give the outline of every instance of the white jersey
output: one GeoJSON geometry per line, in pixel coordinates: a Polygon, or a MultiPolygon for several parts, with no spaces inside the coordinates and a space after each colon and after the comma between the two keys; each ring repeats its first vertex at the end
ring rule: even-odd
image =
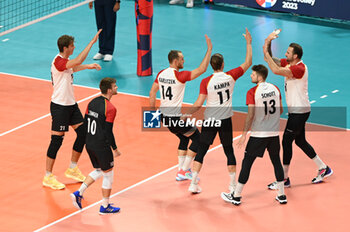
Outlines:
{"type": "Polygon", "coordinates": [[[73,105],[76,103],[74,95],[73,80],[73,70],[72,68],[68,69],[66,68],[66,64],[69,60],[62,57],[62,56],[58,54],[54,59],[52,62],[51,69],[51,75],[53,87],[53,93],[51,99],[53,103],[66,106],[73,105]]]}
{"type": "Polygon", "coordinates": [[[200,94],[204,94],[207,95],[206,104],[206,108],[204,114],[204,118],[207,119],[211,118],[215,120],[220,120],[229,118],[233,115],[232,104],[232,98],[234,87],[236,80],[244,74],[244,70],[240,67],[231,70],[228,72],[217,72],[206,78],[202,80],[200,87],[200,94]]]}
{"type": "Polygon", "coordinates": [[[170,67],[159,72],[155,81],[155,82],[159,84],[160,96],[161,100],[160,111],[166,116],[181,116],[181,108],[184,96],[185,89],[185,85],[186,81],[191,81],[191,71],[185,71],[179,72],[175,69],[170,67]]]}
{"type": "Polygon", "coordinates": [[[252,88],[247,92],[246,105],[253,104],[255,105],[255,112],[251,128],[251,137],[271,137],[279,135],[280,121],[280,114],[281,96],[280,91],[275,85],[265,82],[263,82],[252,88]]]}
{"type": "Polygon", "coordinates": [[[291,70],[293,74],[293,78],[285,78],[285,90],[286,100],[288,108],[288,113],[306,113],[311,111],[311,108],[308,95],[308,69],[306,65],[301,61],[296,64],[297,65],[292,65],[288,64],[286,59],[281,59],[281,67],[287,67],[291,70]]]}

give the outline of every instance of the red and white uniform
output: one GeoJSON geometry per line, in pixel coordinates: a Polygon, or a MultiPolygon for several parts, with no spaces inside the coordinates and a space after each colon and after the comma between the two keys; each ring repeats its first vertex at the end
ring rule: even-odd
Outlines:
{"type": "Polygon", "coordinates": [[[286,100],[288,108],[288,113],[306,113],[311,111],[311,109],[308,94],[308,69],[306,65],[301,61],[294,65],[289,65],[286,59],[281,59],[281,67],[287,67],[291,70],[293,74],[293,78],[285,78],[285,90],[286,100]]]}
{"type": "Polygon", "coordinates": [[[179,72],[175,69],[170,67],[159,72],[154,82],[159,84],[160,95],[161,99],[160,111],[166,116],[181,116],[181,108],[184,96],[185,88],[185,83],[191,80],[191,71],[183,71],[179,72]]]}
{"type": "Polygon", "coordinates": [[[53,87],[53,93],[51,99],[53,103],[65,106],[73,105],[76,103],[74,95],[73,80],[73,70],[72,68],[68,69],[67,70],[66,65],[69,60],[64,58],[60,55],[58,54],[54,59],[51,66],[51,75],[53,87]]]}
{"type": "Polygon", "coordinates": [[[207,95],[206,104],[206,109],[204,113],[204,118],[207,119],[212,118],[216,120],[220,120],[224,119],[229,118],[233,115],[232,104],[232,96],[234,87],[236,80],[244,74],[244,70],[240,67],[239,67],[226,72],[219,72],[215,73],[208,77],[202,80],[200,87],[200,94],[207,95]]]}
{"type": "Polygon", "coordinates": [[[251,137],[271,137],[279,135],[280,121],[280,113],[281,97],[280,90],[275,85],[265,82],[263,82],[252,88],[247,92],[246,101],[247,105],[251,104],[255,105],[255,112],[251,128],[251,137]]]}

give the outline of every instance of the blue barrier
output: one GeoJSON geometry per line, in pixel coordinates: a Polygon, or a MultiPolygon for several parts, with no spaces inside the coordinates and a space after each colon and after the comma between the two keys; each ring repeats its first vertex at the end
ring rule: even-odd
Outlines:
{"type": "Polygon", "coordinates": [[[350,0],[214,0],[214,2],[234,4],[241,5],[258,9],[262,9],[281,12],[285,12],[309,16],[325,18],[330,18],[344,20],[350,20],[350,0]]]}

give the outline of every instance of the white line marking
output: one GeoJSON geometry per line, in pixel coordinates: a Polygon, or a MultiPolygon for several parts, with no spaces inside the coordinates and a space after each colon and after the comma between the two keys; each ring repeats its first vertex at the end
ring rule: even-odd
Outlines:
{"type": "Polygon", "coordinates": [[[336,93],[340,91],[338,90],[333,90],[332,93],[336,93]]]}
{"type": "MultiPolygon", "coordinates": [[[[150,177],[137,183],[122,190],[110,196],[110,198],[112,198],[125,192],[138,186],[166,173],[178,167],[178,165],[176,165],[174,166],[169,168],[150,177]]],[[[102,202],[102,200],[99,201],[94,203],[86,207],[85,207],[81,210],[79,210],[68,215],[49,224],[34,231],[34,232],[38,232],[48,228],[62,221],[71,217],[88,209],[93,207],[102,202]]],[[[221,147],[222,145],[220,144],[208,150],[207,152],[210,152],[215,150],[221,147]]],[[[234,141],[240,138],[242,136],[240,135],[236,137],[231,141],[234,141]]],[[[248,135],[250,132],[249,130],[248,135]]]]}
{"type": "Polygon", "coordinates": [[[324,96],[319,97],[323,99],[324,98],[328,97],[328,95],[322,95],[324,96]]]}
{"type": "Polygon", "coordinates": [[[8,38],[4,39],[1,41],[5,42],[9,40],[8,38]]]}
{"type": "Polygon", "coordinates": [[[3,28],[2,24],[1,26],[0,24],[0,28],[3,28]]]}
{"type": "MultiPolygon", "coordinates": [[[[8,131],[4,132],[0,134],[0,137],[10,133],[26,126],[36,122],[47,117],[51,115],[50,113],[49,113],[31,121],[21,125],[8,131]]],[[[96,96],[100,95],[100,93],[95,93],[97,94],[94,94],[90,96],[80,100],[77,102],[79,103],[83,102],[96,96]]]]}
{"type": "Polygon", "coordinates": [[[317,101],[314,100],[310,101],[310,104],[312,104],[316,102],[317,101]]]}

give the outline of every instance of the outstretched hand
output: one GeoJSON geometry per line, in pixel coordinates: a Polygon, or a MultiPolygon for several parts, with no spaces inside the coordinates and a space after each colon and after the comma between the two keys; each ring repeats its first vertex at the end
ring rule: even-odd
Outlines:
{"type": "Polygon", "coordinates": [[[88,67],[88,69],[95,69],[99,71],[100,69],[101,71],[101,66],[99,64],[95,63],[91,64],[89,64],[88,67]]]}
{"type": "Polygon", "coordinates": [[[277,38],[278,38],[278,35],[281,31],[281,29],[277,29],[275,30],[269,34],[269,36],[267,38],[268,41],[271,41],[277,38]]]}
{"type": "Polygon", "coordinates": [[[99,36],[100,32],[101,34],[102,29],[100,29],[96,34],[91,41],[93,43],[94,43],[98,40],[99,36]]]}
{"type": "Polygon", "coordinates": [[[205,34],[206,43],[207,43],[208,50],[212,50],[212,43],[210,38],[205,34]]]}
{"type": "Polygon", "coordinates": [[[252,42],[252,38],[250,33],[247,28],[245,29],[246,33],[242,35],[245,37],[245,38],[247,42],[247,44],[251,44],[252,42]]]}

